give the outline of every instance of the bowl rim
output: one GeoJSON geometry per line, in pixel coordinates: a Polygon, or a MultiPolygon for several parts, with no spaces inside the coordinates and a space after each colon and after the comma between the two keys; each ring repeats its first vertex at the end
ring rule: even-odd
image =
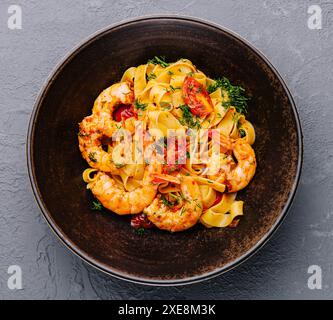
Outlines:
{"type": "Polygon", "coordinates": [[[91,266],[107,274],[119,279],[134,283],[155,286],[171,286],[186,285],[195,283],[210,279],[227,272],[235,268],[257,253],[259,249],[263,247],[276,231],[285,218],[293,202],[301,176],[303,157],[303,138],[300,120],[293,97],[284,80],[277,70],[264,54],[253,45],[235,32],[227,28],[216,23],[199,18],[190,16],[169,14],[154,14],[124,20],[110,25],[95,32],[81,41],[73,48],[58,62],[44,82],[35,101],[29,122],[27,134],[26,147],[26,153],[29,178],[34,197],[46,221],[50,228],[64,246],[91,266]],[[55,222],[45,204],[37,184],[34,165],[33,152],[34,141],[33,140],[35,130],[36,120],[43,101],[50,87],[60,73],[73,58],[83,49],[106,33],[114,29],[139,22],[159,19],[166,19],[191,22],[214,28],[231,36],[245,45],[264,61],[278,79],[287,95],[291,106],[296,124],[298,148],[298,154],[296,174],[287,200],[279,216],[267,232],[252,248],[236,259],[223,266],[212,271],[193,276],[180,279],[154,279],[139,277],[117,270],[91,256],[79,247],[66,236],[55,222]]]}

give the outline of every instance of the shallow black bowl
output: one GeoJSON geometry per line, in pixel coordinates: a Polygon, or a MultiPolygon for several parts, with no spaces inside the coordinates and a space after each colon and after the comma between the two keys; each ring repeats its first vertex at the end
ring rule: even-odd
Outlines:
{"type": "Polygon", "coordinates": [[[261,53],[234,33],[213,24],[189,18],[159,16],[121,23],[96,34],[69,54],[50,76],[37,101],[30,122],[27,147],[29,174],[36,199],[50,227],[72,251],[97,268],[122,279],[148,284],[172,285],[190,283],[209,278],[230,269],[246,259],[262,245],[279,225],[291,204],[299,180],[302,156],[302,142],[300,125],[293,100],[285,84],[275,69],[261,53]],[[147,231],[142,237],[132,232],[128,218],[116,216],[110,212],[97,213],[90,210],[92,198],[82,179],[82,172],[87,166],[80,154],[77,140],[78,122],[91,112],[93,101],[102,90],[111,84],[118,81],[126,68],[144,63],[154,55],[165,55],[171,62],[181,57],[188,58],[204,72],[211,77],[227,76],[231,81],[244,87],[252,98],[249,104],[248,118],[255,126],[257,137],[254,147],[257,155],[258,166],[254,181],[238,195],[245,201],[245,214],[237,228],[207,229],[199,225],[185,232],[172,234],[155,229],[147,231]]]}

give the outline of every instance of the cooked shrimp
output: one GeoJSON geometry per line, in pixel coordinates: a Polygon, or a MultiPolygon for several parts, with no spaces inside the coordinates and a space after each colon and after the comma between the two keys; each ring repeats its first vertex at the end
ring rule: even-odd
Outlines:
{"type": "Polygon", "coordinates": [[[252,147],[246,141],[242,139],[237,139],[233,144],[233,153],[237,161],[237,165],[226,174],[226,184],[229,192],[236,192],[246,187],[254,176],[256,169],[256,160],[255,153],[252,147]]]}
{"type": "MultiPolygon", "coordinates": [[[[220,134],[218,143],[219,143],[221,152],[228,153],[232,152],[238,163],[235,163],[230,154],[229,155],[221,166],[219,175],[221,180],[225,180],[223,182],[227,187],[228,192],[236,192],[246,187],[254,176],[256,169],[256,162],[255,153],[252,147],[246,140],[241,138],[236,140],[226,136],[224,134],[220,134]]],[[[214,177],[215,180],[218,177],[214,177]]]]}
{"type": "Polygon", "coordinates": [[[91,190],[94,195],[102,204],[106,208],[120,215],[135,214],[142,212],[144,208],[150,205],[156,196],[158,186],[152,183],[152,175],[161,172],[161,166],[157,164],[151,164],[146,167],[144,177],[141,186],[130,192],[125,191],[124,188],[117,184],[115,180],[107,174],[102,172],[98,172],[93,182],[89,183],[87,187],[91,190]]]}
{"type": "Polygon", "coordinates": [[[104,90],[96,99],[93,108],[93,113],[98,114],[102,113],[106,113],[111,116],[114,110],[117,105],[122,104],[127,105],[133,103],[134,99],[134,93],[131,87],[129,82],[121,82],[113,85],[104,90]]]}
{"type": "Polygon", "coordinates": [[[96,100],[93,109],[93,113],[91,116],[85,117],[79,125],[79,147],[83,157],[88,163],[92,167],[106,172],[117,173],[118,169],[116,164],[113,163],[111,154],[103,150],[102,145],[102,140],[106,137],[111,138],[113,134],[119,127],[120,123],[116,122],[112,117],[113,112],[119,104],[129,104],[133,103],[134,95],[128,82],[122,82],[111,86],[103,91],[96,100]]]}
{"type": "Polygon", "coordinates": [[[88,163],[92,168],[98,169],[106,172],[117,173],[119,170],[116,164],[112,160],[112,153],[109,153],[103,150],[103,138],[107,137],[111,137],[117,128],[116,123],[112,120],[105,117],[99,117],[95,115],[92,115],[83,119],[79,126],[80,129],[78,137],[79,141],[79,147],[83,157],[88,163]]]}
{"type": "Polygon", "coordinates": [[[145,208],[144,213],[146,213],[149,220],[160,229],[167,230],[173,232],[186,230],[196,224],[202,213],[202,203],[200,190],[198,185],[191,177],[181,176],[180,178],[180,187],[182,194],[181,201],[182,199],[182,205],[173,207],[163,201],[163,197],[156,197],[149,207],[145,208]]]}

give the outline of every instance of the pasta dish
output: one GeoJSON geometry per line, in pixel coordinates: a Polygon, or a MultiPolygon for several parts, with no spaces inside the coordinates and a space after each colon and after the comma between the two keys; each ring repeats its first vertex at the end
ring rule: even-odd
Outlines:
{"type": "Polygon", "coordinates": [[[154,227],[172,232],[182,231],[192,227],[199,222],[206,227],[236,227],[243,212],[243,201],[237,200],[237,192],[246,187],[252,179],[256,170],[256,157],[252,146],[255,140],[255,131],[252,125],[245,117],[247,110],[247,98],[242,87],[233,85],[226,77],[211,79],[201,71],[188,59],[181,59],[171,64],[162,57],[154,57],[145,64],[130,68],[125,71],[119,83],[114,84],[102,91],[95,101],[92,110],[92,114],[84,118],[79,125],[78,137],[80,151],[90,167],[83,172],[83,179],[96,199],[93,203],[93,209],[97,210],[105,208],[119,215],[131,215],[131,225],[137,230],[154,227]]]}

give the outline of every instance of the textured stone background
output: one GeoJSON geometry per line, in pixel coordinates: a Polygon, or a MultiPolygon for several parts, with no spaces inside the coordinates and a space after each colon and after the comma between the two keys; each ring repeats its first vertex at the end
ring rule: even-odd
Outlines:
{"type": "Polygon", "coordinates": [[[333,185],[333,85],[331,73],[333,68],[333,1],[294,1],[258,0],[254,1],[152,0],[111,1],[105,0],[43,0],[1,1],[0,10],[0,214],[0,298],[25,299],[37,298],[44,299],[140,299],[177,298],[181,299],[290,298],[333,298],[333,199],[332,195],[333,185]],[[77,43],[99,29],[123,19],[152,13],[172,13],[196,16],[216,22],[237,32],[265,53],[286,80],[296,101],[303,127],[305,152],[304,157],[304,171],[293,207],[284,223],[268,244],[257,254],[241,266],[225,275],[206,282],[185,287],[165,288],[155,288],[132,284],[111,278],[85,264],[63,247],[47,226],[33,197],[28,179],[26,164],[25,143],[28,121],[35,99],[42,84],[57,62],[77,43]],[[14,264],[21,265],[23,273],[23,290],[12,291],[7,288],[7,267],[14,264]],[[323,11],[323,30],[309,30],[307,26],[307,9],[310,4],[320,4],[323,11]],[[307,288],[307,267],[312,264],[321,265],[323,272],[323,289],[314,291],[307,288]],[[21,5],[23,12],[23,29],[12,31],[7,28],[8,6],[14,3],[21,5]]]}

